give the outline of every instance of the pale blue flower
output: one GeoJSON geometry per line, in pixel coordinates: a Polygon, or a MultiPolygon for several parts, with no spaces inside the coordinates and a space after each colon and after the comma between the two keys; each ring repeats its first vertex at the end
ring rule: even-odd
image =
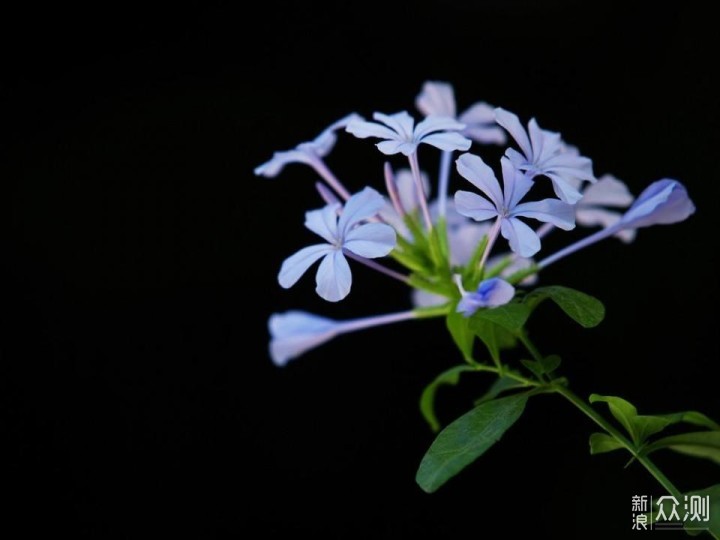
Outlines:
{"type": "Polygon", "coordinates": [[[339,204],[330,204],[319,210],[307,212],[305,226],[323,238],[327,243],[313,245],[302,249],[284,261],[278,277],[281,287],[288,288],[295,284],[314,262],[322,259],[316,275],[317,293],[326,300],[336,302],[347,296],[351,287],[352,277],[349,265],[343,252],[345,251],[363,258],[375,258],[385,256],[391,252],[396,242],[396,234],[391,226],[381,223],[362,223],[376,215],[385,204],[383,197],[374,189],[368,187],[349,198],[338,218],[339,204]]]}
{"type": "Polygon", "coordinates": [[[270,178],[275,177],[281,172],[285,165],[292,163],[302,163],[314,166],[324,157],[329,154],[336,142],[337,138],[336,131],[346,127],[351,121],[362,118],[356,114],[350,114],[337,121],[332,124],[319,134],[316,138],[309,142],[304,142],[299,144],[291,150],[275,152],[270,160],[255,168],[254,171],[255,175],[268,177],[270,178]]]}
{"type": "Polygon", "coordinates": [[[338,321],[301,311],[291,311],[279,314],[274,314],[269,318],[268,326],[271,336],[271,340],[269,348],[271,359],[278,366],[284,366],[291,360],[318,346],[324,344],[338,335],[369,328],[413,319],[418,316],[415,312],[409,311],[342,321],[338,321]]]}
{"type": "Polygon", "coordinates": [[[695,212],[695,205],[689,197],[686,189],[680,182],[670,179],[662,179],[651,184],[638,196],[630,208],[616,223],[585,238],[561,250],[541,261],[538,265],[543,268],[577,251],[604,239],[617,234],[624,230],[629,230],[661,224],[671,224],[683,221],[695,212]]]}
{"type": "Polygon", "coordinates": [[[433,81],[426,81],[415,102],[417,109],[426,116],[442,116],[456,119],[466,127],[459,132],[471,139],[484,144],[506,144],[506,133],[497,126],[493,107],[484,102],[478,102],[474,104],[458,116],[456,110],[456,104],[453,86],[447,82],[433,81]]]}
{"type": "Polygon", "coordinates": [[[686,188],[680,182],[670,179],[663,179],[653,183],[644,190],[638,197],[616,226],[623,229],[631,228],[635,229],[660,224],[671,224],[685,220],[695,212],[695,206],[689,197],[686,188]]]}
{"type": "MultiPolygon", "coordinates": [[[[606,228],[614,225],[621,219],[622,213],[618,211],[631,205],[634,198],[624,183],[612,175],[606,174],[599,178],[596,183],[590,184],[582,191],[583,197],[576,205],[576,224],[587,227],[600,226],[606,228]]],[[[635,229],[622,229],[615,235],[627,244],[635,238],[635,229]]]]}
{"type": "Polygon", "coordinates": [[[457,312],[462,313],[466,317],[471,317],[479,308],[494,308],[506,304],[511,301],[515,293],[515,288],[509,283],[501,278],[495,277],[481,282],[475,292],[467,292],[461,289],[462,297],[457,306],[457,312]]]}
{"type": "Polygon", "coordinates": [[[506,150],[506,155],[517,168],[533,177],[540,175],[547,176],[552,182],[555,193],[564,202],[574,204],[580,200],[582,196],[576,185],[581,181],[595,182],[592,167],[592,162],[589,158],[581,156],[575,148],[567,146],[562,140],[560,134],[541,129],[534,118],[529,121],[527,132],[516,115],[501,108],[495,108],[496,122],[507,130],[520,148],[521,152],[511,149],[506,150]]]}
{"type": "Polygon", "coordinates": [[[360,119],[354,119],[346,126],[345,130],[359,138],[375,137],[384,140],[376,145],[381,152],[387,155],[393,155],[399,153],[408,156],[415,153],[419,144],[424,143],[446,151],[457,150],[468,150],[472,142],[456,131],[466,128],[465,125],[451,118],[430,116],[419,123],[415,127],[415,121],[407,112],[403,111],[392,115],[387,115],[375,112],[372,117],[380,123],[367,121],[360,119]]]}
{"type": "Polygon", "coordinates": [[[552,224],[566,231],[574,228],[574,210],[572,206],[556,199],[519,203],[533,185],[532,180],[520,171],[505,157],[501,159],[501,163],[504,185],[502,189],[492,170],[477,156],[466,152],[457,161],[458,172],[480,190],[486,197],[467,191],[458,191],[455,195],[455,204],[458,212],[477,221],[481,221],[496,218],[500,221],[500,232],[508,241],[512,250],[522,257],[531,257],[541,248],[540,239],[536,232],[518,218],[525,217],[552,224]]]}

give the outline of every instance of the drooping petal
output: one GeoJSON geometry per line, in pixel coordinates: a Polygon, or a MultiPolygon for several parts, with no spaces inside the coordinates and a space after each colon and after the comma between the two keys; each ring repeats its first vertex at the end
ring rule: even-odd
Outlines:
{"type": "Polygon", "coordinates": [[[624,183],[612,175],[605,174],[594,184],[588,185],[583,192],[583,197],[579,204],[583,206],[587,205],[612,207],[619,208],[624,208],[628,206],[633,202],[634,198],[624,183]]]}
{"type": "Polygon", "coordinates": [[[414,119],[405,110],[400,112],[389,115],[377,112],[373,113],[373,118],[377,121],[381,122],[386,125],[392,130],[396,132],[400,139],[407,141],[411,141],[413,137],[414,119]]]}
{"type": "Polygon", "coordinates": [[[376,144],[377,148],[385,155],[394,155],[401,152],[403,155],[408,156],[412,154],[416,151],[417,147],[416,143],[399,140],[387,140],[376,144]]]}
{"type": "Polygon", "coordinates": [[[289,257],[283,262],[278,277],[279,284],[284,288],[289,288],[295,284],[298,280],[308,269],[311,265],[319,259],[335,250],[333,247],[327,244],[317,244],[302,249],[289,257]]]}
{"type": "Polygon", "coordinates": [[[663,179],[653,183],[641,193],[633,204],[620,221],[623,228],[638,228],[661,224],[670,224],[682,221],[686,219],[695,212],[695,206],[689,197],[686,189],[680,182],[670,179],[663,179]]]}
{"type": "Polygon", "coordinates": [[[316,276],[316,291],[320,297],[331,302],[336,302],[341,300],[348,295],[351,287],[352,279],[350,268],[346,259],[340,250],[334,250],[320,262],[316,276]]]}
{"type": "Polygon", "coordinates": [[[382,257],[388,255],[395,246],[397,240],[395,231],[390,225],[379,223],[367,223],[359,226],[349,231],[345,237],[343,248],[348,250],[357,255],[368,258],[373,258],[382,257]]]}
{"type": "Polygon", "coordinates": [[[490,167],[486,165],[480,157],[469,153],[461,155],[456,161],[458,173],[468,180],[486,195],[493,203],[497,209],[501,209],[504,205],[504,200],[500,185],[494,173],[490,167]]]}
{"type": "Polygon", "coordinates": [[[501,166],[504,186],[503,190],[504,194],[504,205],[511,209],[516,206],[521,199],[527,194],[533,185],[532,179],[527,175],[515,167],[506,156],[501,159],[501,166]]]}
{"type": "Polygon", "coordinates": [[[455,199],[454,197],[456,211],[462,215],[478,221],[484,221],[498,216],[498,210],[495,205],[483,197],[472,192],[460,190],[455,193],[455,199]]]}
{"type": "Polygon", "coordinates": [[[292,310],[284,313],[273,314],[268,321],[268,328],[271,335],[271,340],[269,348],[271,359],[276,366],[285,366],[287,362],[324,343],[335,337],[338,325],[336,321],[305,312],[292,310]]]}
{"type": "Polygon", "coordinates": [[[418,142],[424,137],[432,133],[442,131],[458,131],[466,128],[465,124],[459,122],[452,117],[444,116],[428,116],[415,127],[413,134],[413,138],[418,142]]]}
{"type": "Polygon", "coordinates": [[[325,239],[328,243],[332,244],[336,242],[338,238],[338,232],[337,225],[338,217],[337,213],[341,205],[336,203],[327,205],[322,209],[306,212],[304,225],[310,230],[325,239]]]}
{"type": "Polygon", "coordinates": [[[551,180],[555,194],[564,202],[573,205],[582,199],[582,194],[569,182],[563,177],[557,174],[556,173],[543,173],[551,180]]]}
{"type": "Polygon", "coordinates": [[[526,131],[520,122],[518,116],[501,108],[496,108],[494,112],[496,121],[499,125],[506,129],[518,145],[527,159],[532,161],[533,156],[533,152],[530,140],[526,131]]]}
{"type": "Polygon", "coordinates": [[[533,229],[518,219],[513,217],[502,220],[501,227],[501,233],[503,237],[507,239],[513,252],[518,254],[523,257],[531,257],[540,250],[541,244],[538,236],[533,229]]]}
{"type": "Polygon", "coordinates": [[[313,158],[306,152],[295,149],[286,151],[275,152],[270,160],[262,164],[254,169],[254,175],[271,178],[275,177],[281,172],[285,165],[292,163],[301,163],[310,164],[313,158]]]}
{"type": "Polygon", "coordinates": [[[355,119],[350,121],[346,127],[346,131],[359,138],[364,138],[373,137],[383,139],[392,140],[399,139],[399,135],[391,129],[378,123],[355,119]]]}
{"type": "Polygon", "coordinates": [[[426,116],[435,115],[454,117],[456,116],[456,108],[454,95],[454,91],[452,85],[446,82],[434,81],[428,81],[424,83],[421,93],[416,98],[415,103],[418,110],[426,116]]]}
{"type": "Polygon", "coordinates": [[[491,308],[500,306],[506,304],[511,301],[515,293],[515,289],[511,284],[500,278],[496,277],[482,281],[475,292],[471,292],[464,295],[458,304],[457,311],[462,313],[467,317],[472,316],[479,308],[491,308]]]}
{"type": "Polygon", "coordinates": [[[543,199],[545,200],[522,203],[516,206],[511,212],[510,216],[521,216],[535,219],[542,222],[549,223],[564,230],[572,230],[575,226],[575,208],[571,205],[562,202],[555,199],[543,199]]]}
{"type": "Polygon", "coordinates": [[[462,151],[467,151],[471,146],[471,141],[459,133],[457,132],[444,132],[442,133],[435,133],[423,137],[419,142],[433,146],[441,150],[448,151],[453,151],[457,150],[462,151]]]}
{"type": "Polygon", "coordinates": [[[384,198],[374,189],[366,186],[363,190],[351,196],[346,203],[344,207],[338,223],[338,236],[340,240],[344,239],[352,227],[363,220],[373,217],[382,209],[385,204],[384,198]]]}

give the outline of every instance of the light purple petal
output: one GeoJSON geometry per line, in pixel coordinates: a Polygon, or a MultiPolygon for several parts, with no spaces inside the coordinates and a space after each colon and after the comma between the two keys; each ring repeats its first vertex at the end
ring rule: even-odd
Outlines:
{"type": "Polygon", "coordinates": [[[494,126],[496,122],[494,108],[484,102],[477,102],[462,113],[458,118],[459,122],[469,125],[477,124],[490,125],[494,126]]]}
{"type": "Polygon", "coordinates": [[[415,103],[418,110],[426,116],[434,115],[455,117],[456,111],[454,93],[452,85],[446,82],[434,81],[428,81],[424,83],[421,93],[416,98],[415,103]]]}
{"type": "Polygon", "coordinates": [[[494,203],[495,207],[499,209],[504,206],[503,200],[504,200],[500,185],[491,168],[485,164],[481,158],[469,153],[461,155],[456,161],[458,173],[468,180],[480,190],[494,203]]]}
{"type": "Polygon", "coordinates": [[[455,119],[451,117],[443,116],[428,116],[417,125],[414,130],[413,135],[414,140],[419,141],[424,137],[432,133],[440,131],[458,131],[464,129],[466,126],[455,119]]]}
{"type": "Polygon", "coordinates": [[[676,180],[664,179],[653,183],[640,194],[621,220],[622,228],[637,228],[650,226],[658,224],[670,224],[682,221],[686,219],[695,212],[695,207],[684,186],[676,180]]]}
{"type": "Polygon", "coordinates": [[[450,254],[450,261],[452,265],[464,265],[469,262],[476,249],[483,237],[487,235],[491,229],[490,225],[485,223],[479,224],[471,222],[467,222],[461,226],[452,228],[448,228],[448,242],[450,254]]]}
{"type": "Polygon", "coordinates": [[[500,159],[504,186],[504,205],[511,209],[516,206],[521,199],[529,192],[533,185],[532,179],[514,166],[508,158],[504,157],[500,159]]]}
{"type": "Polygon", "coordinates": [[[364,220],[373,217],[382,209],[385,204],[384,198],[375,190],[366,186],[363,190],[351,196],[344,207],[338,223],[339,239],[344,239],[352,227],[364,220]]]}
{"type": "Polygon", "coordinates": [[[421,289],[413,289],[411,293],[411,300],[414,308],[431,307],[444,304],[448,302],[448,298],[444,296],[431,293],[421,289]]]}
{"type": "Polygon", "coordinates": [[[389,128],[397,133],[400,139],[410,142],[413,137],[414,119],[405,110],[391,115],[387,115],[377,112],[372,115],[374,119],[388,126],[389,128]]]}
{"type": "Polygon", "coordinates": [[[308,229],[317,234],[331,244],[335,243],[338,238],[338,232],[337,225],[338,217],[337,213],[341,205],[339,204],[330,204],[319,210],[310,211],[305,214],[305,225],[308,229]]]}
{"type": "Polygon", "coordinates": [[[575,208],[571,205],[562,202],[555,199],[545,199],[540,201],[535,201],[519,204],[513,210],[511,215],[532,218],[542,222],[549,223],[564,230],[572,230],[575,226],[575,208]]]}
{"type": "Polygon", "coordinates": [[[540,250],[541,244],[538,236],[533,229],[518,219],[512,217],[507,219],[503,219],[501,226],[501,233],[503,237],[507,239],[513,252],[518,254],[523,257],[531,257],[540,250]]]}
{"type": "Polygon", "coordinates": [[[294,150],[275,152],[270,160],[262,164],[254,169],[254,175],[271,178],[275,177],[281,172],[285,165],[292,163],[299,163],[312,164],[312,158],[306,151],[294,150]]]}
{"type": "Polygon", "coordinates": [[[477,290],[473,292],[465,294],[458,304],[457,311],[462,313],[467,317],[471,317],[479,308],[491,308],[500,306],[506,304],[511,301],[515,293],[515,288],[503,279],[495,277],[484,281],[480,283],[477,290]]]}
{"type": "Polygon", "coordinates": [[[477,221],[483,221],[494,218],[498,216],[498,210],[495,205],[483,197],[472,192],[460,190],[455,193],[455,199],[454,197],[456,211],[463,216],[469,217],[477,221]]]}
{"type": "Polygon", "coordinates": [[[526,170],[530,165],[527,159],[524,155],[512,148],[507,148],[505,154],[505,155],[513,164],[516,168],[520,168],[522,170],[526,170]]]}
{"type": "Polygon", "coordinates": [[[301,355],[307,351],[320,345],[335,337],[338,325],[336,321],[309,313],[301,311],[289,311],[284,313],[273,314],[268,321],[268,328],[271,335],[271,340],[269,350],[272,361],[278,366],[285,366],[288,361],[301,355]]]}
{"type": "Polygon", "coordinates": [[[283,262],[278,277],[279,284],[286,289],[292,287],[314,262],[336,249],[327,244],[317,244],[302,249],[289,257],[283,262]]]}
{"type": "MultiPolygon", "coordinates": [[[[395,180],[399,199],[403,209],[407,212],[412,212],[417,209],[420,203],[415,184],[414,178],[410,169],[404,168],[397,171],[395,175],[395,180]]],[[[430,190],[430,183],[427,174],[421,170],[421,181],[423,185],[425,194],[429,196],[430,190]]]]}
{"type": "Polygon", "coordinates": [[[346,126],[346,131],[359,138],[364,138],[373,137],[382,139],[393,140],[399,139],[399,135],[389,128],[374,122],[370,122],[362,120],[353,120],[346,126]]]}
{"type": "Polygon", "coordinates": [[[379,223],[367,223],[359,226],[349,231],[345,237],[343,248],[348,250],[357,255],[368,258],[373,258],[382,257],[388,255],[395,246],[397,240],[395,231],[390,225],[379,223]]]}
{"type": "Polygon", "coordinates": [[[442,133],[435,133],[430,135],[424,136],[420,142],[430,145],[445,151],[452,151],[456,150],[465,151],[471,147],[471,141],[459,133],[455,132],[446,132],[442,133]]]}
{"type": "Polygon", "coordinates": [[[569,182],[565,178],[554,173],[544,173],[551,180],[555,194],[564,202],[570,204],[575,204],[582,199],[582,194],[569,182]]]}
{"type": "MultiPolygon", "coordinates": [[[[584,207],[578,204],[576,207],[576,220],[578,224],[588,227],[599,226],[606,228],[612,227],[618,223],[622,216],[619,212],[597,207],[584,207]]],[[[636,233],[636,229],[622,229],[614,235],[625,243],[630,243],[635,239],[636,233]]]]}
{"type": "Polygon", "coordinates": [[[533,156],[533,152],[530,140],[526,131],[520,122],[518,116],[501,108],[495,108],[495,116],[497,123],[507,130],[518,145],[528,160],[532,160],[533,156]]]}
{"type": "Polygon", "coordinates": [[[352,279],[350,268],[346,259],[340,250],[336,250],[326,256],[321,262],[316,275],[316,291],[320,297],[331,302],[336,302],[341,300],[348,295],[351,287],[352,279]]]}
{"type": "Polygon", "coordinates": [[[624,183],[612,175],[606,174],[599,178],[595,184],[588,185],[583,193],[583,198],[578,204],[582,206],[590,205],[595,206],[603,206],[619,208],[624,208],[628,206],[633,202],[634,198],[624,183]]]}
{"type": "Polygon", "coordinates": [[[401,153],[406,156],[410,155],[415,152],[417,148],[417,144],[401,140],[393,141],[383,141],[376,144],[377,148],[385,155],[393,155],[399,153],[401,153]]]}

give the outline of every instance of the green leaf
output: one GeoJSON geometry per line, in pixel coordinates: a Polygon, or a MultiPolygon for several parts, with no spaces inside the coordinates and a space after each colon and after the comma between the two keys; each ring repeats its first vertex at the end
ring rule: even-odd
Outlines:
{"type": "Polygon", "coordinates": [[[555,303],[571,318],[583,327],[588,328],[596,326],[602,321],[605,315],[605,309],[602,303],[598,299],[576,290],[560,286],[547,286],[538,288],[526,296],[525,302],[532,312],[540,303],[546,299],[550,299],[555,303]]]}
{"type": "Polygon", "coordinates": [[[421,462],[415,479],[424,491],[431,493],[435,491],[450,479],[484,453],[497,442],[509,427],[513,425],[523,412],[528,396],[527,394],[517,394],[507,397],[485,402],[457,419],[440,432],[421,462]]]}
{"type": "Polygon", "coordinates": [[[436,432],[440,430],[440,424],[436,416],[434,406],[437,389],[442,385],[457,385],[459,381],[461,373],[469,371],[476,371],[472,366],[464,365],[459,365],[451,368],[438,375],[430,384],[426,386],[421,395],[420,402],[420,408],[421,412],[433,431],[436,432]]]}
{"type": "Polygon", "coordinates": [[[694,457],[707,458],[720,465],[720,431],[703,431],[686,433],[665,437],[655,441],[646,447],[645,453],[650,453],[660,449],[668,449],[694,457]]]}
{"type": "Polygon", "coordinates": [[[601,396],[593,393],[590,397],[590,403],[600,402],[604,402],[608,404],[611,414],[620,422],[631,437],[636,446],[640,446],[648,437],[661,431],[671,424],[671,421],[664,417],[660,416],[638,415],[637,410],[632,404],[621,398],[614,396],[601,396]]]}
{"type": "Polygon", "coordinates": [[[475,335],[470,329],[470,324],[469,319],[462,314],[453,310],[447,315],[446,320],[447,327],[454,341],[463,355],[466,361],[470,363],[474,363],[472,356],[473,345],[475,335]]]}
{"type": "Polygon", "coordinates": [[[590,446],[590,453],[594,455],[608,452],[623,448],[623,445],[610,435],[603,433],[592,433],[589,440],[590,446]]]}
{"type": "Polygon", "coordinates": [[[470,329],[484,344],[487,348],[493,360],[496,364],[500,364],[500,350],[511,348],[515,346],[517,340],[514,335],[500,326],[487,320],[480,318],[470,318],[470,329]]]}
{"type": "Polygon", "coordinates": [[[705,427],[711,430],[720,431],[720,425],[702,413],[695,411],[684,411],[686,412],[681,412],[663,415],[657,415],[660,417],[669,420],[671,424],[679,423],[682,422],[701,427],[705,427]]]}
{"type": "Polygon", "coordinates": [[[524,304],[517,302],[513,302],[494,308],[479,309],[472,317],[473,320],[482,319],[491,322],[499,326],[512,333],[517,333],[522,329],[530,314],[530,309],[524,304]]]}
{"type": "Polygon", "coordinates": [[[558,368],[561,362],[561,358],[557,355],[551,355],[541,359],[540,361],[528,360],[521,360],[521,363],[538,378],[542,378],[544,375],[549,374],[558,368]]]}
{"type": "Polygon", "coordinates": [[[634,420],[637,416],[637,409],[629,402],[621,398],[613,396],[603,396],[596,394],[592,394],[589,399],[590,403],[603,402],[607,403],[611,413],[622,425],[631,436],[634,442],[638,443],[636,429],[635,431],[634,420]]]}
{"type": "MultiPolygon", "coordinates": [[[[475,406],[487,401],[494,399],[501,394],[510,390],[527,387],[526,385],[510,377],[502,376],[495,379],[494,381],[485,393],[475,401],[475,406]]],[[[508,367],[505,371],[511,371],[508,367]]]]}
{"type": "Polygon", "coordinates": [[[481,270],[479,267],[479,263],[487,246],[488,240],[488,236],[485,234],[476,247],[471,258],[462,270],[462,275],[463,281],[467,283],[472,288],[476,288],[480,280],[481,274],[481,270]]]}

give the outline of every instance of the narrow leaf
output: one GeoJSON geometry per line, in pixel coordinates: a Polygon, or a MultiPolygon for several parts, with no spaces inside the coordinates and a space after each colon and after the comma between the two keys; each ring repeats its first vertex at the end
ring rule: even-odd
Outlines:
{"type": "Polygon", "coordinates": [[[527,394],[517,394],[495,400],[484,402],[449,425],[439,434],[422,460],[415,479],[424,491],[431,493],[435,491],[451,478],[480,456],[499,440],[508,428],[513,425],[523,412],[527,399],[527,394]]]}
{"type": "Polygon", "coordinates": [[[617,441],[616,439],[605,433],[592,433],[589,440],[590,446],[590,453],[594,455],[608,452],[623,448],[622,444],[617,441]]]}
{"type": "Polygon", "coordinates": [[[459,365],[451,368],[438,375],[430,384],[426,386],[421,395],[420,402],[420,409],[423,416],[430,426],[434,433],[440,430],[440,424],[436,416],[434,406],[437,389],[442,385],[457,385],[459,381],[461,373],[469,371],[476,371],[472,366],[464,365],[459,365]]]}
{"type": "Polygon", "coordinates": [[[702,413],[695,411],[684,411],[686,412],[681,412],[663,415],[658,415],[662,418],[669,420],[671,424],[679,423],[681,422],[707,428],[711,430],[720,431],[720,425],[702,413]]]}
{"type": "Polygon", "coordinates": [[[608,404],[611,414],[618,420],[628,433],[636,444],[640,442],[638,438],[638,434],[634,424],[634,420],[637,416],[637,409],[629,402],[621,398],[614,396],[603,396],[596,394],[592,394],[589,399],[590,403],[603,402],[608,404]]]}
{"type": "Polygon", "coordinates": [[[495,379],[494,381],[485,393],[475,401],[475,406],[487,401],[494,399],[504,392],[520,388],[526,387],[526,385],[510,377],[503,376],[495,379]]]}
{"type": "Polygon", "coordinates": [[[669,449],[677,452],[695,457],[707,458],[720,465],[720,431],[700,431],[668,436],[653,442],[646,448],[645,452],[650,453],[660,449],[669,449]]]}

